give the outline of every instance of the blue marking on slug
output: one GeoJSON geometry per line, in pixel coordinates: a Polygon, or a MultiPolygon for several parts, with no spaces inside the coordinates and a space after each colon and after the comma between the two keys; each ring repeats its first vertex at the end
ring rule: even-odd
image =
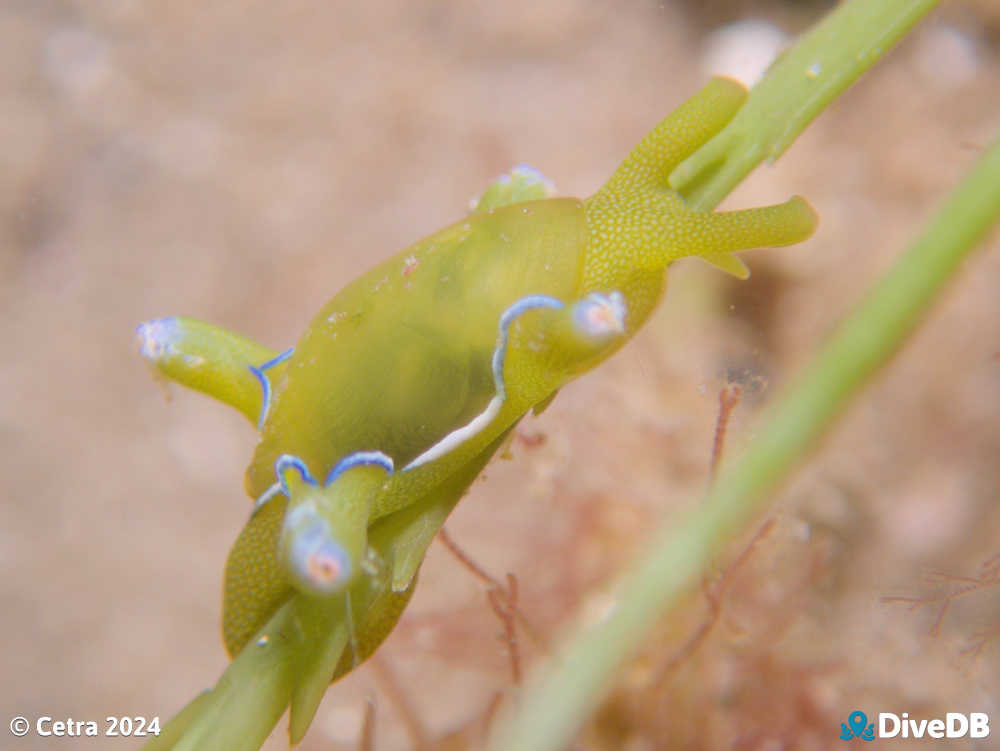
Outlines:
{"type": "Polygon", "coordinates": [[[542,183],[549,182],[540,170],[526,163],[521,163],[515,166],[509,171],[513,175],[522,177],[533,182],[542,183]]]}
{"type": "Polygon", "coordinates": [[[318,484],[303,461],[299,457],[288,454],[284,454],[279,456],[275,463],[275,471],[283,494],[290,498],[291,496],[285,477],[285,471],[289,469],[294,469],[298,471],[302,479],[307,483],[314,486],[318,486],[318,484]]]}
{"type": "Polygon", "coordinates": [[[151,320],[140,324],[136,329],[136,337],[138,342],[140,354],[150,360],[159,361],[174,353],[174,344],[182,333],[179,322],[176,316],[171,316],[151,320]]]}
{"type": "Polygon", "coordinates": [[[360,451],[349,455],[338,462],[327,476],[324,486],[328,486],[344,472],[356,466],[371,465],[381,466],[389,474],[393,474],[394,464],[392,459],[384,453],[377,451],[360,451]]]}
{"type": "Polygon", "coordinates": [[[520,299],[507,308],[500,317],[498,339],[497,345],[492,358],[492,368],[496,391],[496,396],[503,402],[506,396],[503,374],[503,367],[508,339],[508,331],[510,326],[516,318],[529,310],[541,307],[560,309],[564,307],[563,302],[555,298],[544,295],[529,295],[520,299]]]}
{"type": "Polygon", "coordinates": [[[288,348],[283,352],[258,367],[262,371],[267,370],[289,359],[293,353],[293,348],[288,348]]]}
{"type": "Polygon", "coordinates": [[[262,406],[257,426],[258,430],[262,429],[270,407],[272,390],[269,378],[265,375],[265,371],[289,359],[293,352],[293,348],[289,348],[283,352],[259,366],[248,366],[252,374],[257,378],[261,385],[263,393],[262,406]]]}

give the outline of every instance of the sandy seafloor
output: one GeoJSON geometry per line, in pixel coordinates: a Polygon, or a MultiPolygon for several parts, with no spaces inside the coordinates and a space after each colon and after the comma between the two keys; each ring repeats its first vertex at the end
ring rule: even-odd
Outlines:
{"type": "MultiPolygon", "coordinates": [[[[644,133],[706,80],[719,26],[753,17],[795,33],[827,6],[716,2],[703,11],[683,3],[512,0],[503,4],[373,1],[362,3],[14,0],[0,6],[0,469],[5,489],[0,511],[0,706],[2,714],[100,720],[109,715],[168,716],[217,678],[227,663],[219,638],[220,579],[225,554],[250,510],[241,479],[254,445],[254,431],[240,416],[200,395],[173,388],[169,403],[135,351],[134,326],[171,312],[212,320],[279,348],[289,346],[328,297],[366,267],[461,216],[475,193],[514,163],[529,162],[551,177],[564,196],[592,193],[644,133]]],[[[550,639],[576,613],[606,606],[606,585],[658,519],[682,516],[704,493],[719,389],[728,376],[749,387],[729,429],[730,458],[754,443],[755,418],[893,259],[980,151],[1000,132],[1000,22],[991,2],[946,6],[814,123],[775,166],[761,168],[724,204],[732,209],[807,195],[823,216],[820,231],[803,246],[747,254],[754,276],[740,284],[693,260],[676,264],[667,299],[648,327],[611,362],[567,388],[542,417],[525,420],[509,461],[495,462],[448,522],[451,535],[487,570],[517,575],[523,612],[550,639]]],[[[839,747],[839,725],[854,708],[937,718],[947,712],[989,711],[1000,734],[1000,634],[975,653],[978,636],[1000,625],[997,582],[959,597],[935,630],[938,605],[912,611],[884,597],[930,597],[963,585],[1000,551],[1000,252],[995,235],[968,263],[924,325],[772,503],[770,532],[730,579],[717,625],[700,649],[663,674],[707,612],[698,592],[656,631],[577,742],[580,749],[839,747]]],[[[439,545],[434,545],[404,620],[379,655],[434,749],[473,745],[492,695],[511,686],[509,663],[482,586],[439,545]]],[[[375,701],[377,750],[412,747],[384,679],[366,666],[330,689],[302,749],[355,749],[364,706],[375,701]]],[[[135,740],[14,740],[0,724],[3,748],[137,748],[135,740]]],[[[520,633],[525,665],[545,656],[520,633]]],[[[285,748],[284,718],[265,748],[285,748]]]]}

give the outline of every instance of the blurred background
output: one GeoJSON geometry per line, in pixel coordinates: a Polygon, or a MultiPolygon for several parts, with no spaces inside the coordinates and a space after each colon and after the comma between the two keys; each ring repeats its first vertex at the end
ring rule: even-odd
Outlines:
{"type": "MultiPolygon", "coordinates": [[[[156,383],[136,351],[133,330],[143,320],[175,313],[210,320],[280,349],[292,344],[321,305],[358,272],[458,218],[490,180],[521,161],[541,169],[565,196],[592,194],[649,128],[721,70],[750,80],[783,43],[833,6],[829,2],[510,0],[506,3],[226,1],[10,0],[0,5],[0,340],[0,473],[6,485],[0,510],[1,714],[101,720],[108,715],[169,716],[218,678],[228,662],[219,637],[221,572],[227,551],[250,511],[241,480],[256,438],[240,416],[200,395],[156,383]]],[[[833,747],[850,710],[907,712],[915,718],[985,710],[1000,733],[1000,474],[1000,257],[995,236],[971,261],[918,334],[860,399],[773,505],[765,525],[747,531],[630,665],[577,742],[585,749],[833,747]]],[[[610,363],[569,387],[543,416],[523,422],[507,460],[493,463],[447,524],[453,539],[492,576],[516,575],[520,608],[539,638],[518,627],[516,651],[521,668],[542,657],[573,614],[600,612],[612,575],[640,548],[650,525],[693,508],[707,485],[720,388],[737,381],[745,391],[728,429],[727,455],[736,457],[753,439],[754,419],[897,253],[1000,128],[1000,10],[991,0],[949,2],[811,126],[778,164],[758,170],[724,205],[732,209],[807,195],[823,216],[819,233],[803,246],[747,254],[753,277],[739,283],[692,260],[673,267],[668,297],[649,327],[610,363]]],[[[373,703],[376,749],[474,747],[514,677],[503,625],[487,601],[486,586],[441,545],[434,545],[410,608],[376,660],[331,688],[301,749],[355,749],[368,702],[373,703]]],[[[38,739],[0,742],[8,748],[139,747],[135,739],[38,739]]],[[[288,746],[283,719],[266,748],[288,746]]]]}

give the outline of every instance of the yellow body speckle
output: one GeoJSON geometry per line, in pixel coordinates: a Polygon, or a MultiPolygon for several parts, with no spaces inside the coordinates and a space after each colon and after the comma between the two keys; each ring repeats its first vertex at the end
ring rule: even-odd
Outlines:
{"type": "Polygon", "coordinates": [[[728,79],[715,79],[703,92],[678,108],[643,139],[608,181],[595,195],[583,202],[589,235],[581,282],[583,291],[619,289],[625,293],[629,309],[627,324],[630,335],[645,321],[663,292],[665,278],[663,272],[674,260],[695,255],[743,278],[749,273],[733,251],[756,247],[787,245],[803,240],[815,230],[817,216],[808,202],[798,196],[781,205],[730,212],[705,212],[690,208],[678,193],[668,187],[668,177],[675,167],[730,120],[747,95],[741,84],[728,79]]]}

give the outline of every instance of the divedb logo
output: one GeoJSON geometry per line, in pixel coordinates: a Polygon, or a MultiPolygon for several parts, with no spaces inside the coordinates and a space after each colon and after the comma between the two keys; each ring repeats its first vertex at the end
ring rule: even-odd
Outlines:
{"type": "Polygon", "coordinates": [[[906,738],[922,739],[965,738],[979,739],[988,737],[990,733],[988,714],[979,712],[965,713],[948,712],[944,718],[912,719],[906,711],[900,715],[884,712],[878,714],[876,723],[869,723],[867,715],[858,709],[849,714],[846,724],[842,722],[840,738],[844,740],[860,739],[864,741],[871,741],[875,739],[906,738]]]}

